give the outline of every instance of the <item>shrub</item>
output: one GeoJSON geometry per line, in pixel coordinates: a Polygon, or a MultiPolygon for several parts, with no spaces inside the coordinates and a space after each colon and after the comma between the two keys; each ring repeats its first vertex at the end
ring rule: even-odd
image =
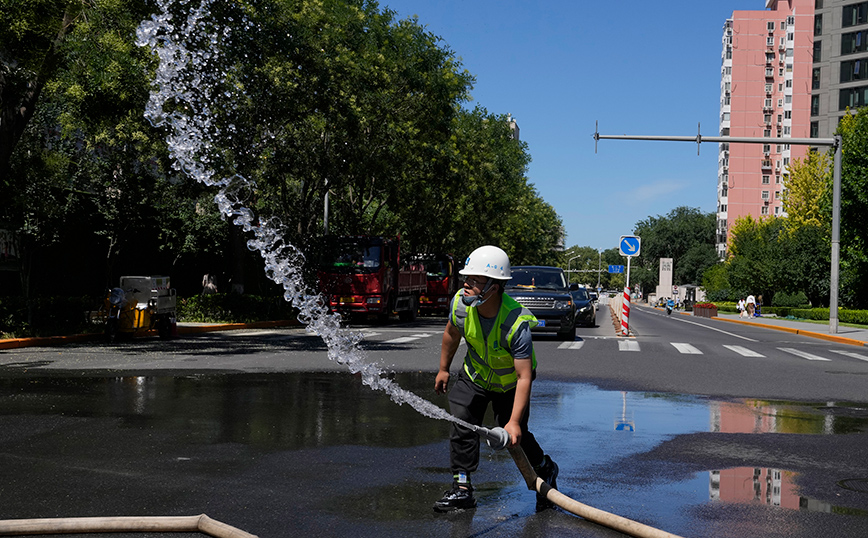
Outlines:
{"type": "Polygon", "coordinates": [[[772,302],[772,306],[790,307],[797,308],[809,308],[810,303],[806,295],[801,291],[791,294],[789,294],[782,292],[775,293],[772,302]]]}
{"type": "Polygon", "coordinates": [[[190,322],[211,322],[244,323],[258,321],[270,321],[295,319],[299,312],[281,297],[267,297],[229,293],[229,294],[200,295],[184,298],[177,298],[177,317],[179,321],[190,322]]]}

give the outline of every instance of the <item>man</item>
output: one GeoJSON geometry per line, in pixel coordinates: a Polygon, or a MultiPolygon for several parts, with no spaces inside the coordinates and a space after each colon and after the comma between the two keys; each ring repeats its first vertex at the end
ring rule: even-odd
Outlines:
{"type": "MultiPolygon", "coordinates": [[[[460,273],[466,277],[463,287],[452,299],[449,318],[442,339],[439,371],[435,381],[435,393],[445,394],[451,376],[450,367],[463,336],[467,344],[467,352],[462,369],[449,392],[450,411],[455,417],[474,425],[481,425],[487,408],[491,404],[497,424],[505,429],[510,437],[510,446],[520,445],[539,476],[555,490],[558,467],[543,451],[527,427],[531,389],[536,363],[530,329],[538,322],[529,311],[503,292],[505,283],[511,278],[510,262],[505,252],[496,246],[484,246],[472,251],[460,273]]],[[[479,434],[453,423],[451,438],[450,461],[454,484],[434,506],[435,511],[444,512],[476,506],[470,474],[477,470],[480,452],[479,434]]],[[[537,510],[552,506],[547,499],[537,494],[537,510]]]]}

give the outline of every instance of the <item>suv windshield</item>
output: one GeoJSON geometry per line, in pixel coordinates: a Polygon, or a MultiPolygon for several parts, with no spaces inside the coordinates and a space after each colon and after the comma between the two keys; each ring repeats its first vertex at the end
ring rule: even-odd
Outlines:
{"type": "Polygon", "coordinates": [[[562,290],[568,289],[562,272],[549,270],[540,270],[517,268],[513,268],[511,273],[512,277],[506,286],[510,288],[539,289],[562,290]]]}

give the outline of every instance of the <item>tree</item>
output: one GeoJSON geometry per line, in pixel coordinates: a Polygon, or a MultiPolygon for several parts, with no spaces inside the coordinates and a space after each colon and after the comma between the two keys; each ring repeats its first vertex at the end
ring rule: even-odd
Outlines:
{"type": "Polygon", "coordinates": [[[829,250],[822,239],[824,231],[820,225],[804,225],[798,228],[789,229],[785,218],[771,218],[756,220],[748,216],[736,221],[731,231],[730,243],[728,247],[729,257],[726,263],[726,280],[731,284],[731,300],[751,294],[763,296],[765,304],[771,304],[775,293],[784,292],[788,294],[804,292],[814,305],[828,304],[829,288],[829,250]]]}
{"type": "Polygon", "coordinates": [[[868,232],[868,163],[868,109],[864,108],[855,113],[845,114],[838,126],[836,133],[841,135],[843,139],[841,190],[840,231],[841,257],[841,296],[842,302],[856,308],[868,308],[868,232]]]}
{"type": "Polygon", "coordinates": [[[830,161],[827,154],[814,151],[809,151],[804,159],[794,159],[789,166],[788,174],[784,180],[783,208],[788,217],[788,225],[792,228],[798,228],[805,225],[828,227],[831,221],[830,215],[823,204],[824,193],[830,189],[832,179],[830,161]]]}
{"type": "Polygon", "coordinates": [[[631,283],[641,284],[644,289],[653,289],[658,283],[660,258],[672,258],[674,266],[673,282],[680,284],[699,284],[705,270],[717,263],[718,259],[715,248],[715,232],[716,218],[713,213],[702,213],[699,209],[682,206],[671,211],[665,216],[651,217],[636,224],[633,233],[641,238],[641,255],[633,260],[631,271],[631,283]]]}

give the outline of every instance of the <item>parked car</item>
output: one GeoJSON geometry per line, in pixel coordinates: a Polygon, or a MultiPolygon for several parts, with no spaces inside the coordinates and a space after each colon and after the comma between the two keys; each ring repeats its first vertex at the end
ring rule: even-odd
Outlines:
{"type": "Polygon", "coordinates": [[[539,332],[556,332],[561,339],[573,340],[576,334],[575,315],[576,310],[570,290],[577,289],[577,285],[568,286],[563,269],[557,267],[541,266],[520,266],[511,268],[512,278],[506,283],[506,292],[513,298],[531,311],[540,323],[533,330],[539,332]]]}
{"type": "Polygon", "coordinates": [[[582,288],[571,291],[576,311],[575,318],[575,323],[590,327],[595,327],[596,323],[595,319],[596,313],[596,309],[594,304],[587,289],[582,288]]]}

